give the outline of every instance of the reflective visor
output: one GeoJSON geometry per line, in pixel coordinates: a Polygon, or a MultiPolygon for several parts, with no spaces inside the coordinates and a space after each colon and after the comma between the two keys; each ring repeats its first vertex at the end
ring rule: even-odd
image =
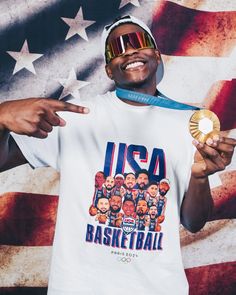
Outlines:
{"type": "Polygon", "coordinates": [[[113,59],[124,54],[126,50],[128,45],[132,46],[135,49],[140,49],[152,48],[156,48],[155,44],[150,36],[147,32],[134,32],[123,35],[119,36],[119,37],[112,40],[107,44],[106,49],[105,56],[106,54],[106,62],[108,63],[113,59]]]}

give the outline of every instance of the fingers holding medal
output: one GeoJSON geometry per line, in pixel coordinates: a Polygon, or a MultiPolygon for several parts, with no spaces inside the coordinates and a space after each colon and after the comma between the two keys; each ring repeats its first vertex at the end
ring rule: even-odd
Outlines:
{"type": "Polygon", "coordinates": [[[189,129],[190,133],[194,139],[194,144],[197,148],[197,152],[195,156],[195,171],[197,167],[197,174],[202,176],[206,176],[214,173],[221,170],[225,169],[226,166],[230,164],[234,152],[234,148],[236,145],[236,140],[232,138],[224,137],[220,136],[220,122],[217,116],[212,112],[208,110],[203,109],[195,112],[191,117],[189,123],[189,129]]]}

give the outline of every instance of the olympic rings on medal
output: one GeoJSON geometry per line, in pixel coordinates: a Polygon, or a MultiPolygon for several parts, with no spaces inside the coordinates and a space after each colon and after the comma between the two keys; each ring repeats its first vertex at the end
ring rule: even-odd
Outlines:
{"type": "Polygon", "coordinates": [[[123,263],[126,264],[130,263],[131,262],[131,258],[129,257],[117,257],[117,259],[118,261],[123,263]]]}

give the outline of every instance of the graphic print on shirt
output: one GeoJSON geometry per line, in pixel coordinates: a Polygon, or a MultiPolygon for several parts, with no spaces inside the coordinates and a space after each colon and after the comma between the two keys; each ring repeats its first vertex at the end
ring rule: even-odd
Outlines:
{"type": "Polygon", "coordinates": [[[151,152],[147,150],[145,146],[139,145],[129,145],[122,143],[118,145],[112,142],[108,142],[105,155],[104,169],[96,172],[95,176],[94,193],[91,199],[91,204],[89,210],[89,214],[98,225],[87,224],[86,241],[117,248],[141,250],[161,250],[163,236],[162,225],[165,221],[165,212],[167,204],[167,194],[170,188],[170,183],[166,176],[166,170],[165,155],[163,150],[155,147],[151,152]],[[150,156],[150,162],[147,161],[150,156]]]}

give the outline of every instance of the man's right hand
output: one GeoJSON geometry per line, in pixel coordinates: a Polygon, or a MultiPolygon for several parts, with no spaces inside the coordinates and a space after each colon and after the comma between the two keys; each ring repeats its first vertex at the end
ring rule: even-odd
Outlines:
{"type": "Polygon", "coordinates": [[[18,134],[31,136],[39,138],[46,138],[49,132],[51,132],[54,126],[65,126],[66,122],[58,116],[57,112],[66,111],[77,113],[86,114],[90,111],[88,108],[65,102],[47,98],[29,98],[19,100],[7,101],[1,104],[0,105],[0,132],[5,130],[12,131],[18,134]]]}

